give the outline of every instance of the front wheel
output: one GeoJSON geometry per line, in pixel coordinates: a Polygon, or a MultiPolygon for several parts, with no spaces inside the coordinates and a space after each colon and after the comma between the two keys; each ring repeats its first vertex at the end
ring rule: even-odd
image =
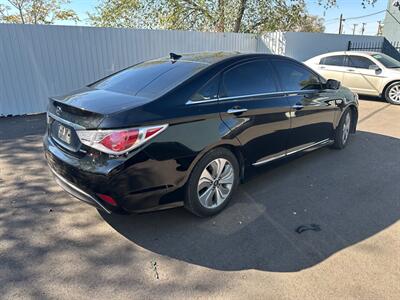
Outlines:
{"type": "Polygon", "coordinates": [[[214,215],[223,210],[230,200],[238,184],[239,174],[239,164],[234,154],[225,148],[216,148],[201,158],[194,168],[188,182],[185,203],[185,208],[197,215],[202,217],[214,215]]]}
{"type": "Polygon", "coordinates": [[[347,109],[343,114],[340,120],[338,127],[336,128],[334,141],[333,148],[339,149],[343,149],[347,144],[349,140],[352,122],[352,115],[350,109],[347,109]]]}
{"type": "Polygon", "coordinates": [[[389,85],[385,91],[385,97],[386,101],[392,104],[399,105],[400,105],[400,82],[395,82],[390,85],[389,85]]]}

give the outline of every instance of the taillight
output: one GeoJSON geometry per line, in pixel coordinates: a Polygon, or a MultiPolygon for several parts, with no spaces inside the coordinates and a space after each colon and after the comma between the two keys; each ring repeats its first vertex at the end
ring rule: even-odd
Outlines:
{"type": "Polygon", "coordinates": [[[97,194],[102,200],[113,206],[117,206],[117,202],[110,196],[103,194],[97,194]]]}
{"type": "Polygon", "coordinates": [[[118,152],[124,151],[124,150],[128,149],[137,142],[139,135],[139,130],[135,129],[131,129],[133,130],[127,130],[114,132],[104,137],[100,142],[102,145],[111,150],[118,152]]]}
{"type": "Polygon", "coordinates": [[[119,155],[126,153],[138,147],[152,138],[156,136],[166,129],[169,125],[165,124],[162,125],[147,127],[112,130],[77,130],[76,132],[81,142],[86,145],[108,154],[119,155]]]}

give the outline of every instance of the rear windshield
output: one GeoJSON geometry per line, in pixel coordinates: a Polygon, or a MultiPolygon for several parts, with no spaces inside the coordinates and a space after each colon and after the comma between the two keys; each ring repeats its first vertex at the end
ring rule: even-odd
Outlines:
{"type": "Polygon", "coordinates": [[[175,87],[207,66],[206,64],[184,61],[171,62],[170,60],[155,60],[141,63],[105,78],[91,85],[92,88],[107,90],[119,93],[134,95],[143,97],[154,98],[160,96],[175,87]]]}
{"type": "Polygon", "coordinates": [[[387,55],[383,54],[372,54],[371,56],[376,59],[386,67],[389,68],[400,68],[400,62],[393,58],[387,55]]]}

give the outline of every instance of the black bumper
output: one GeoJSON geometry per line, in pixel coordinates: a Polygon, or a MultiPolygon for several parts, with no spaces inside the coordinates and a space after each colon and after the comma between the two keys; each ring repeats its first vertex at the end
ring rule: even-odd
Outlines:
{"type": "Polygon", "coordinates": [[[50,169],[52,172],[54,176],[54,178],[58,185],[63,188],[66,192],[78,199],[99,209],[109,214],[111,213],[111,210],[101,203],[101,200],[97,198],[97,197],[86,192],[81,189],[63,177],[55,171],[50,167],[50,169]]]}
{"type": "Polygon", "coordinates": [[[81,157],[77,157],[60,148],[47,134],[43,140],[46,159],[58,184],[71,195],[108,213],[121,211],[135,212],[148,211],[160,208],[181,205],[183,197],[181,189],[176,182],[176,178],[183,178],[186,170],[178,171],[182,167],[182,163],[172,160],[160,160],[152,159],[142,151],[131,157],[125,158],[110,158],[106,155],[92,156],[88,153],[81,157]],[[112,206],[100,199],[96,194],[103,194],[111,196],[117,202],[117,206],[112,206]]]}

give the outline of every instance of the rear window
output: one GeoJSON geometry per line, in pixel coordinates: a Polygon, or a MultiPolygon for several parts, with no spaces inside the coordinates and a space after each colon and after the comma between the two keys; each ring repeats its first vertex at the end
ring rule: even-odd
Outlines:
{"type": "Polygon", "coordinates": [[[152,98],[160,96],[178,85],[193,75],[206,67],[208,65],[192,62],[172,62],[168,60],[155,60],[141,63],[105,78],[102,80],[91,85],[92,88],[106,90],[120,93],[152,98]]]}
{"type": "Polygon", "coordinates": [[[389,68],[400,68],[400,61],[397,60],[387,55],[383,54],[372,54],[371,56],[376,59],[386,67],[389,68]]]}

